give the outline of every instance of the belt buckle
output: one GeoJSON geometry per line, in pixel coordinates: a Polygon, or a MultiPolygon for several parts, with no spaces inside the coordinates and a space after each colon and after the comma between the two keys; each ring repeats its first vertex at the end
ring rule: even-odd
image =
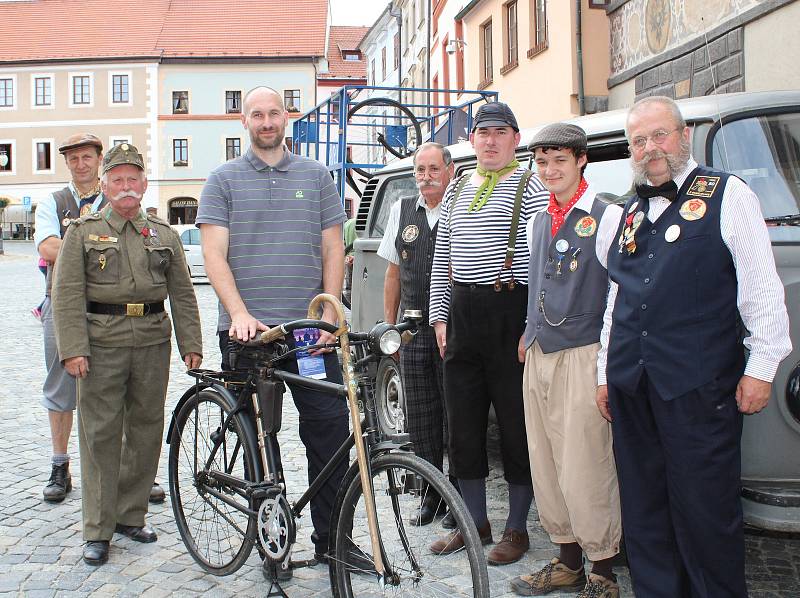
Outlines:
{"type": "Polygon", "coordinates": [[[142,303],[138,303],[136,304],[126,304],[126,316],[131,317],[140,317],[144,316],[144,309],[145,305],[142,303]]]}

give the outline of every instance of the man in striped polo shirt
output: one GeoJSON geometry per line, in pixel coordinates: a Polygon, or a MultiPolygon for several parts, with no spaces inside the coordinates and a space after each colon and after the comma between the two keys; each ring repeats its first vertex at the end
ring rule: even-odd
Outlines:
{"type": "MultiPolygon", "coordinates": [[[[288,115],[280,95],[271,88],[259,87],[248,92],[243,101],[242,123],[250,134],[251,146],[244,155],[229,161],[211,172],[202,192],[197,217],[207,274],[220,300],[218,331],[224,369],[228,369],[233,339],[247,340],[271,326],[306,317],[309,301],[321,291],[340,298],[344,273],[343,223],[347,218],[328,170],[317,161],[290,153],[284,144],[288,115]]],[[[288,384],[300,415],[299,432],[307,452],[309,480],[314,480],[349,434],[348,416],[346,403],[333,394],[314,391],[288,384]]],[[[310,504],[316,560],[327,559],[330,513],[347,464],[343,461],[310,504]]],[[[335,351],[323,354],[327,380],[341,384],[342,377],[335,351]]],[[[337,319],[330,306],[326,304],[322,319],[332,323],[337,319]]],[[[318,343],[335,342],[333,335],[322,331],[318,343]]],[[[291,570],[277,572],[281,580],[291,576],[291,570]]],[[[289,363],[297,374],[297,361],[289,363]]],[[[290,336],[287,340],[294,349],[294,339],[290,336]]]]}
{"type": "MultiPolygon", "coordinates": [[[[525,241],[525,225],[534,212],[547,206],[549,195],[537,177],[519,165],[514,154],[521,138],[516,120],[508,105],[498,102],[483,105],[477,113],[470,139],[479,162],[476,172],[452,182],[445,195],[439,225],[431,281],[429,321],[433,326],[444,361],[444,384],[448,418],[450,471],[458,478],[459,487],[485,545],[493,542],[487,513],[485,479],[488,474],[486,439],[489,407],[493,404],[500,429],[504,474],[509,486],[509,510],[502,539],[488,554],[489,564],[502,565],[520,560],[529,547],[526,521],[533,495],[527,451],[522,394],[523,367],[518,358],[518,344],[524,332],[527,300],[527,270],[529,254],[525,241]]],[[[463,547],[463,536],[456,530],[432,544],[431,551],[445,555],[463,547]]]]}

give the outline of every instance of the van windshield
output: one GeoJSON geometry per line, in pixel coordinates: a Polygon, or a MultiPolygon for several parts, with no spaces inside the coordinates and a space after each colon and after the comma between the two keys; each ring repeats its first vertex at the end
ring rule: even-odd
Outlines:
{"type": "MultiPolygon", "coordinates": [[[[743,179],[759,197],[764,218],[769,218],[800,213],[800,113],[791,113],[764,115],[740,119],[726,124],[713,135],[710,164],[716,168],[730,172],[743,179]]],[[[800,241],[800,226],[770,226],[771,241],[800,241]]]]}

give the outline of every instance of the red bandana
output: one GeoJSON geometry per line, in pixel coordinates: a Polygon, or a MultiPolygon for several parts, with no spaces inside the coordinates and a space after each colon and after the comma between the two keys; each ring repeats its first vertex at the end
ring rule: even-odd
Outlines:
{"type": "Polygon", "coordinates": [[[564,223],[566,215],[579,200],[582,196],[588,187],[586,180],[582,177],[576,192],[563,209],[559,204],[556,199],[555,195],[551,193],[547,212],[552,216],[551,235],[553,238],[564,223]]]}

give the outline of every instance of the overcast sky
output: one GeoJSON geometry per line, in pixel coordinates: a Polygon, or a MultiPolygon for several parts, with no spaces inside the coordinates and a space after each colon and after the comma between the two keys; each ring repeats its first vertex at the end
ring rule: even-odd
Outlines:
{"type": "Polygon", "coordinates": [[[337,25],[360,25],[371,26],[380,15],[389,3],[389,0],[330,0],[332,16],[332,24],[337,25]]]}

